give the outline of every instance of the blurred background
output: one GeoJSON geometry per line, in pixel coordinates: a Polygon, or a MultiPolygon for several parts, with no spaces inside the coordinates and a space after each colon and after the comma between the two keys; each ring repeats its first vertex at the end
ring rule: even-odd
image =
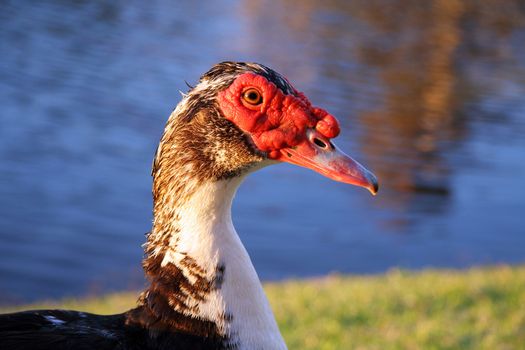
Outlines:
{"type": "Polygon", "coordinates": [[[167,117],[180,99],[179,90],[186,91],[185,80],[192,84],[214,63],[225,60],[258,61],[282,73],[315,104],[338,116],[343,128],[337,144],[377,174],[381,184],[379,195],[373,198],[365,190],[331,181],[309,171],[284,164],[267,168],[247,178],[234,203],[234,222],[262,280],[318,276],[330,273],[379,273],[391,268],[464,267],[477,265],[525,263],[525,4],[521,1],[398,0],[334,1],[221,1],[205,3],[190,1],[1,1],[0,15],[0,305],[67,296],[80,296],[142,287],[141,248],[152,219],[150,164],[167,117]]]}

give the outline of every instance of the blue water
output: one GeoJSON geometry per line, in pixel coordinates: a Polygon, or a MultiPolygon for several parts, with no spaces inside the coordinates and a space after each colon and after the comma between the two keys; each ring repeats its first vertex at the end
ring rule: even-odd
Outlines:
{"type": "Polygon", "coordinates": [[[444,1],[412,2],[387,0],[346,2],[230,1],[199,3],[190,1],[42,2],[3,1],[0,11],[0,304],[140,288],[143,284],[141,267],[142,247],[152,219],[150,164],[166,119],[186,89],[185,80],[191,84],[214,63],[224,60],[259,61],[284,74],[315,103],[339,117],[343,130],[336,143],[378,175],[381,185],[379,196],[371,197],[365,190],[333,182],[314,173],[288,165],[273,166],[249,177],[238,193],[234,206],[234,221],[262,280],[323,275],[329,273],[375,273],[393,268],[460,267],[489,264],[525,262],[525,8],[517,1],[508,4],[444,1]]]}

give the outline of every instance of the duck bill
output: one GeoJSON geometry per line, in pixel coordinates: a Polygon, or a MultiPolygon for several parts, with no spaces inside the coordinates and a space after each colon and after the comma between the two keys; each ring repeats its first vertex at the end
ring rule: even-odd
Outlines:
{"type": "Polygon", "coordinates": [[[331,143],[328,142],[323,145],[326,147],[321,147],[309,141],[305,141],[293,148],[285,148],[280,150],[281,153],[278,160],[301,166],[315,171],[333,180],[341,182],[366,188],[374,195],[378,192],[378,184],[376,176],[349,156],[340,150],[331,143]]]}

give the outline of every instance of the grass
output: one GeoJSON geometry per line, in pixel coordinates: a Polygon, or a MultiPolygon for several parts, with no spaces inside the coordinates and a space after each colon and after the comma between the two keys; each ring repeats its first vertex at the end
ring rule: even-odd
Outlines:
{"type": "MultiPolygon", "coordinates": [[[[512,267],[499,266],[487,268],[477,268],[463,271],[441,270],[427,270],[419,272],[410,272],[394,270],[382,275],[366,276],[331,276],[320,279],[292,281],[264,284],[282,333],[290,349],[525,349],[525,266],[512,267]]],[[[0,310],[5,312],[31,308],[67,308],[99,313],[115,313],[124,311],[134,305],[137,294],[128,292],[81,300],[71,299],[0,310]]]]}

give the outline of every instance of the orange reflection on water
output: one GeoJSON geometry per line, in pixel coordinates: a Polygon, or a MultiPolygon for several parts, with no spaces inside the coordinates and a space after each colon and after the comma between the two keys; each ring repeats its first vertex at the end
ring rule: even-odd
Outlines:
{"type": "Polygon", "coordinates": [[[259,0],[245,3],[241,9],[252,42],[244,43],[251,51],[278,63],[300,85],[310,85],[309,96],[332,105],[359,104],[346,114],[336,114],[341,118],[350,118],[342,137],[357,137],[367,165],[377,173],[382,185],[382,197],[377,203],[404,208],[418,195],[431,195],[435,197],[434,209],[445,207],[452,189],[450,175],[455,167],[448,155],[454,152],[453,146],[467,137],[466,119],[473,117],[468,105],[490,91],[489,87],[478,87],[469,78],[470,63],[493,57],[514,59],[509,38],[515,30],[521,28],[525,22],[519,1],[500,2],[495,0],[484,1],[436,0],[422,2],[413,0],[384,1],[380,0],[354,1],[329,1],[325,2],[305,1],[298,7],[296,2],[259,0]]]}

